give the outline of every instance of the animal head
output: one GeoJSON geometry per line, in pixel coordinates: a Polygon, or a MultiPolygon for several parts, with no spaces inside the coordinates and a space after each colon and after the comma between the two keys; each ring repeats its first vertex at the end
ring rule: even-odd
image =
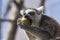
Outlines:
{"type": "Polygon", "coordinates": [[[43,13],[43,6],[40,7],[36,9],[30,8],[29,8],[25,10],[21,10],[20,13],[22,16],[21,18],[26,18],[31,21],[29,22],[32,22],[32,25],[37,25],[38,23],[41,19],[41,17],[43,13]]]}

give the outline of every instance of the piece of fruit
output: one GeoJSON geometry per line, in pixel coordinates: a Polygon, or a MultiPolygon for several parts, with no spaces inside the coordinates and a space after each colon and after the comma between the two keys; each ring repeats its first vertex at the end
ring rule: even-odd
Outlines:
{"type": "Polygon", "coordinates": [[[29,20],[26,18],[22,18],[21,20],[22,24],[28,24],[29,20]]]}

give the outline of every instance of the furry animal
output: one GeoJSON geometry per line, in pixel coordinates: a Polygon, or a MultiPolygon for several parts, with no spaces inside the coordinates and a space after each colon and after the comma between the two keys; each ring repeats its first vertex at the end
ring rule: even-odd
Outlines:
{"type": "Polygon", "coordinates": [[[29,40],[60,40],[60,25],[56,22],[57,21],[52,18],[48,16],[43,14],[43,6],[40,7],[36,9],[30,8],[23,10],[20,11],[21,16],[18,20],[17,22],[18,26],[19,26],[26,31],[27,34],[29,38],[29,40]],[[29,23],[27,24],[22,25],[21,18],[23,18],[23,17],[28,19],[29,21],[29,23]]]}

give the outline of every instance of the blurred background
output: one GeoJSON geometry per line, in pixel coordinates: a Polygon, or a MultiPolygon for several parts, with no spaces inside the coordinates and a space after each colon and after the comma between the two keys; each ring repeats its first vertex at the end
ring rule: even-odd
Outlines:
{"type": "Polygon", "coordinates": [[[17,28],[16,22],[18,17],[20,17],[19,11],[22,9],[29,8],[37,8],[41,6],[42,4],[44,7],[44,14],[48,15],[53,18],[60,24],[60,0],[0,0],[0,9],[3,9],[1,10],[0,11],[0,39],[3,40],[27,40],[28,39],[26,35],[24,30],[18,27],[17,28]]]}

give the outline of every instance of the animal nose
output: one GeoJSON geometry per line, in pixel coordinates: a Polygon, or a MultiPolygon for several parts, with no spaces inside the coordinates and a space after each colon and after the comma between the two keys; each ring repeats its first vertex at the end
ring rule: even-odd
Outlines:
{"type": "Polygon", "coordinates": [[[29,16],[30,15],[25,15],[25,18],[28,18],[29,16]]]}

